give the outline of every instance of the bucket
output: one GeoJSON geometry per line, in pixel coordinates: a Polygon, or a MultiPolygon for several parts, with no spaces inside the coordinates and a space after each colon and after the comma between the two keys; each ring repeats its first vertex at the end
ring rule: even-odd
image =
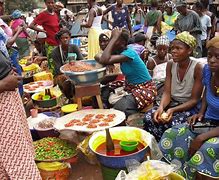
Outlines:
{"type": "Polygon", "coordinates": [[[70,175],[70,169],[67,164],[58,162],[40,162],[42,163],[38,163],[37,166],[40,172],[40,174],[42,178],[42,180],[46,180],[50,179],[57,180],[68,180],[68,179],[70,175]]]}
{"type": "Polygon", "coordinates": [[[115,169],[107,167],[103,165],[101,165],[101,168],[103,180],[115,180],[118,174],[121,170],[125,170],[126,172],[126,169],[115,169]]]}

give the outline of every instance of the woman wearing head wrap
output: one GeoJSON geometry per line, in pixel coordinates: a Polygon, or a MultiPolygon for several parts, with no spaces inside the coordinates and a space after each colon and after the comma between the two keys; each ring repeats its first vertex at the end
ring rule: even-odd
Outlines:
{"type": "Polygon", "coordinates": [[[164,81],[166,77],[166,66],[168,61],[172,58],[170,54],[168,53],[169,47],[170,42],[166,36],[162,36],[158,38],[156,42],[156,46],[157,54],[154,56],[148,58],[147,67],[149,69],[150,73],[152,76],[154,80],[159,81],[164,81]]]}
{"type": "Polygon", "coordinates": [[[177,18],[177,17],[179,14],[175,9],[175,4],[171,1],[167,1],[165,4],[165,12],[163,14],[163,19],[166,24],[172,27],[173,27],[177,18]]]}
{"type": "Polygon", "coordinates": [[[111,31],[109,30],[103,30],[103,31],[99,36],[99,44],[101,51],[105,51],[104,50],[107,46],[110,40],[111,35],[111,31]]]}
{"type": "Polygon", "coordinates": [[[200,99],[202,91],[202,85],[201,81],[202,73],[201,75],[202,67],[198,62],[194,61],[189,58],[196,44],[195,38],[187,32],[184,32],[177,35],[175,40],[171,44],[171,52],[173,61],[168,61],[166,69],[166,78],[164,86],[164,90],[159,106],[156,106],[149,111],[145,113],[144,125],[144,129],[154,135],[157,140],[159,141],[164,131],[174,125],[180,124],[185,122],[189,116],[193,115],[196,111],[196,106],[200,99]]]}
{"type": "MultiPolygon", "coordinates": [[[[16,42],[20,58],[25,57],[23,56],[28,56],[30,53],[30,51],[28,39],[29,35],[26,30],[27,29],[23,28],[25,29],[21,32],[16,40],[16,42]]],[[[22,15],[21,11],[17,10],[16,10],[12,13],[11,17],[13,18],[13,23],[12,21],[11,27],[13,32],[13,36],[15,34],[18,28],[18,26],[25,27],[26,25],[24,20],[22,19],[22,15]]]]}
{"type": "Polygon", "coordinates": [[[197,180],[202,179],[208,180],[213,179],[218,179],[219,175],[219,110],[219,57],[219,37],[215,37],[207,43],[208,53],[208,63],[203,69],[203,80],[202,82],[205,88],[204,94],[202,100],[202,106],[199,112],[193,116],[189,119],[187,124],[179,125],[165,131],[159,144],[165,158],[172,163],[177,165],[179,169],[179,173],[185,175],[185,178],[190,180],[197,179],[197,180]],[[208,123],[208,127],[206,127],[206,123],[208,123]],[[197,128],[201,126],[203,128],[197,128]]]}

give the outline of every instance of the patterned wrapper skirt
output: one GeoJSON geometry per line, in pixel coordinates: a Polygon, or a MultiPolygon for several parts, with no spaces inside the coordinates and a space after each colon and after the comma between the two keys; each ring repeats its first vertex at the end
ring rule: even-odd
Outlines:
{"type": "Polygon", "coordinates": [[[219,137],[214,137],[204,142],[198,151],[191,157],[189,155],[188,150],[190,146],[192,140],[196,138],[198,134],[191,131],[187,124],[180,124],[182,125],[175,126],[165,131],[159,144],[161,150],[165,158],[169,161],[177,166],[178,173],[182,175],[187,179],[194,179],[195,173],[196,171],[207,176],[215,177],[219,177],[219,137]]]}
{"type": "Polygon", "coordinates": [[[12,91],[0,93],[0,153],[0,180],[7,180],[12,179],[10,180],[23,179],[30,179],[39,180],[41,179],[40,174],[36,166],[34,159],[34,150],[32,144],[32,140],[28,126],[22,102],[18,92],[12,91]]]}
{"type": "Polygon", "coordinates": [[[109,86],[112,90],[113,89],[124,86],[125,87],[124,90],[132,94],[137,104],[137,108],[140,109],[142,109],[148,106],[153,103],[157,94],[157,89],[155,83],[151,81],[148,81],[148,82],[136,85],[134,85],[130,84],[125,81],[121,80],[117,80],[119,81],[114,81],[110,83],[109,82],[109,86]]]}

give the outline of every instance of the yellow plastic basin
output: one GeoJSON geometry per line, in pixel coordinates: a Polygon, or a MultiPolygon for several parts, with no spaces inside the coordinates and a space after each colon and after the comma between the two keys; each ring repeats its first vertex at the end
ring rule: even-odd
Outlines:
{"type": "Polygon", "coordinates": [[[64,113],[69,113],[77,111],[78,105],[76,104],[70,104],[62,106],[61,111],[64,113]]]}

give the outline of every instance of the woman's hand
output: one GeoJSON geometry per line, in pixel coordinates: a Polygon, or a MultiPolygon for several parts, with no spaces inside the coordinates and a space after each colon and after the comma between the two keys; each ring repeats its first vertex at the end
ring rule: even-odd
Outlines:
{"type": "Polygon", "coordinates": [[[161,122],[161,115],[163,112],[163,108],[161,108],[159,107],[155,112],[153,118],[154,121],[158,123],[161,122]]]}
{"type": "Polygon", "coordinates": [[[201,113],[197,114],[196,114],[192,116],[189,118],[188,117],[188,121],[187,121],[190,126],[194,126],[193,125],[197,123],[195,122],[201,122],[203,119],[204,115],[201,113]]]}
{"type": "Polygon", "coordinates": [[[165,123],[170,121],[172,118],[174,111],[175,110],[171,108],[166,111],[167,115],[168,118],[165,120],[165,123]]]}
{"type": "Polygon", "coordinates": [[[191,142],[189,149],[189,153],[191,157],[196,153],[194,152],[197,152],[200,148],[204,142],[202,137],[203,136],[199,135],[191,142]]]}
{"type": "Polygon", "coordinates": [[[13,91],[17,88],[19,84],[22,80],[22,77],[15,74],[14,71],[10,73],[9,74],[9,75],[4,78],[0,81],[0,87],[1,87],[0,89],[3,91],[13,91]]]}
{"type": "Polygon", "coordinates": [[[117,27],[116,27],[112,30],[112,34],[111,34],[113,38],[118,39],[121,35],[122,31],[122,27],[121,29],[117,27]]]}

